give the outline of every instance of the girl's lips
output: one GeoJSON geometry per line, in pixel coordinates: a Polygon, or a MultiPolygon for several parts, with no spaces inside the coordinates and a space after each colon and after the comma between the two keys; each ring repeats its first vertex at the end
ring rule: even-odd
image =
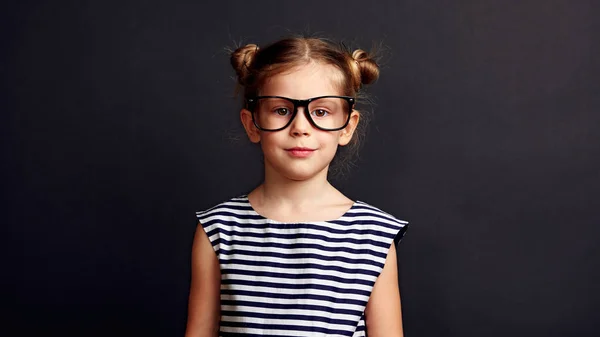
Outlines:
{"type": "Polygon", "coordinates": [[[286,150],[291,156],[300,158],[304,158],[310,156],[314,151],[313,149],[307,148],[301,148],[297,147],[295,148],[291,148],[286,150]]]}

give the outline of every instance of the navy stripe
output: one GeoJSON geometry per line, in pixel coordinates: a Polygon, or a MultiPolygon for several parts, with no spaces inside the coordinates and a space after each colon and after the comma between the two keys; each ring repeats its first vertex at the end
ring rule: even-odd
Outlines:
{"type": "Polygon", "coordinates": [[[241,327],[258,329],[273,330],[303,331],[312,332],[316,332],[328,334],[348,335],[349,331],[340,330],[336,330],[313,326],[309,325],[305,326],[295,325],[264,324],[257,323],[243,322],[235,322],[221,321],[221,326],[236,327],[241,327]]]}
{"type": "MultiPolygon", "coordinates": [[[[218,209],[237,210],[253,212],[253,208],[246,205],[242,203],[236,204],[229,203],[224,205],[223,205],[218,209]]],[[[210,212],[209,211],[197,213],[199,215],[204,215],[210,212]]]]}
{"type": "MultiPolygon", "coordinates": [[[[343,256],[329,256],[321,255],[310,253],[293,253],[289,254],[285,253],[273,252],[268,251],[266,252],[255,251],[239,249],[232,250],[222,249],[219,254],[226,255],[233,255],[237,254],[241,255],[257,257],[262,256],[282,258],[296,259],[309,258],[317,259],[325,261],[338,261],[348,263],[363,264],[375,266],[383,269],[384,263],[380,263],[374,260],[348,258],[343,256]]],[[[219,244],[221,239],[217,239],[214,241],[218,241],[219,244]]]]}
{"type": "MultiPolygon", "coordinates": [[[[226,332],[220,331],[219,334],[220,337],[264,337],[265,335],[261,333],[260,334],[256,334],[247,332],[240,333],[230,332],[226,332]]],[[[269,334],[268,337],[291,337],[288,335],[277,335],[269,334]]]]}
{"type": "Polygon", "coordinates": [[[197,218],[200,219],[216,216],[231,217],[236,218],[242,220],[263,220],[265,219],[261,216],[256,214],[239,214],[231,212],[223,211],[215,211],[217,212],[206,213],[208,214],[197,215],[197,218]]]}
{"type": "Polygon", "coordinates": [[[395,222],[403,223],[407,223],[406,221],[400,220],[395,217],[391,214],[384,211],[378,208],[364,202],[358,202],[355,208],[358,209],[362,209],[369,210],[379,215],[380,216],[384,216],[394,221],[395,222]]]}
{"type": "Polygon", "coordinates": [[[241,199],[237,200],[231,199],[229,201],[219,204],[216,205],[210,208],[200,211],[196,212],[196,215],[199,217],[209,213],[216,209],[229,208],[232,206],[237,207],[243,207],[243,209],[248,210],[253,210],[253,209],[247,200],[245,201],[241,199]]]}
{"type": "Polygon", "coordinates": [[[242,311],[232,311],[224,310],[220,312],[222,316],[237,317],[249,317],[262,318],[273,319],[273,318],[285,320],[293,320],[314,321],[318,321],[332,324],[347,325],[352,325],[355,323],[352,321],[340,319],[334,319],[326,317],[321,317],[313,315],[285,314],[265,314],[256,312],[242,311]]]}
{"type": "Polygon", "coordinates": [[[255,276],[268,277],[286,279],[314,279],[315,281],[320,280],[325,280],[348,284],[361,284],[369,286],[373,286],[374,282],[368,280],[356,279],[345,279],[345,278],[328,275],[317,274],[309,273],[295,273],[291,274],[270,272],[253,270],[249,271],[248,270],[230,269],[221,269],[221,275],[226,275],[230,274],[237,275],[242,275],[255,276]]]}
{"type": "MultiPolygon", "coordinates": [[[[342,237],[340,238],[333,238],[322,235],[306,233],[307,232],[285,234],[275,233],[265,233],[243,232],[236,230],[228,230],[222,229],[218,232],[233,236],[262,238],[300,239],[304,238],[311,239],[316,239],[331,242],[361,244],[368,244],[384,248],[388,248],[390,246],[381,242],[368,239],[355,239],[342,237]]],[[[219,230],[216,228],[208,233],[209,237],[213,235],[219,230]]]]}
{"type": "Polygon", "coordinates": [[[228,300],[221,300],[222,305],[240,306],[257,307],[267,308],[274,309],[279,309],[286,310],[284,309],[299,310],[318,311],[331,313],[332,314],[337,314],[356,315],[360,317],[363,313],[355,310],[339,308],[334,308],[326,306],[313,305],[307,304],[290,304],[268,303],[248,301],[228,300]]]}
{"type": "Polygon", "coordinates": [[[318,244],[298,243],[284,244],[286,243],[264,242],[255,242],[239,240],[227,240],[223,238],[219,238],[221,243],[231,246],[240,245],[244,246],[263,247],[287,249],[291,250],[294,249],[314,249],[323,251],[336,252],[344,252],[358,255],[365,254],[377,256],[385,259],[387,256],[387,254],[378,252],[368,249],[355,249],[344,247],[329,247],[318,244]]]}
{"type": "Polygon", "coordinates": [[[325,270],[330,271],[336,271],[347,274],[352,274],[357,273],[366,275],[377,276],[381,273],[374,271],[356,268],[357,269],[350,269],[337,266],[333,265],[326,266],[313,263],[282,263],[267,261],[261,261],[255,260],[253,261],[237,259],[221,259],[221,265],[227,265],[234,264],[254,266],[259,266],[280,268],[287,269],[306,269],[308,268],[325,270]]]}
{"type": "MultiPolygon", "coordinates": [[[[216,239],[211,242],[211,243],[213,247],[219,245],[221,243],[221,239],[219,238],[216,239]]],[[[219,253],[220,254],[221,254],[220,250],[219,253]]]]}
{"type": "MultiPolygon", "coordinates": [[[[363,216],[368,216],[374,219],[354,219],[346,220],[340,219],[328,221],[328,223],[332,223],[346,226],[359,224],[374,225],[374,224],[381,227],[385,227],[391,230],[396,230],[397,228],[402,226],[402,224],[395,223],[391,220],[385,218],[379,217],[374,214],[368,213],[355,213],[356,217],[363,216]],[[387,222],[383,221],[387,219],[387,222]]],[[[354,218],[355,216],[346,215],[343,219],[354,218]]]]}
{"type": "MultiPolygon", "coordinates": [[[[239,229],[247,228],[260,229],[276,228],[282,230],[294,228],[300,228],[305,231],[316,230],[327,232],[334,234],[349,235],[347,234],[368,235],[372,235],[376,237],[380,237],[382,236],[388,238],[392,237],[396,234],[375,230],[371,228],[360,229],[356,228],[336,229],[329,227],[316,224],[306,223],[282,224],[276,224],[264,222],[254,223],[250,223],[241,221],[230,221],[222,219],[213,219],[206,222],[201,222],[204,228],[208,227],[215,224],[223,225],[223,228],[231,227],[235,227],[239,229]]],[[[359,223],[372,226],[375,223],[367,221],[362,221],[360,222],[356,221],[352,223],[359,223]]],[[[340,225],[348,225],[351,223],[338,221],[331,221],[340,225]]]]}
{"type": "Polygon", "coordinates": [[[283,283],[278,283],[258,281],[253,280],[251,281],[247,280],[231,279],[222,279],[221,282],[222,285],[242,285],[260,287],[264,287],[276,289],[285,288],[285,289],[306,290],[312,289],[328,291],[341,294],[353,294],[366,296],[368,297],[371,292],[354,288],[345,288],[337,287],[314,283],[293,284],[283,283]]]}
{"type": "MultiPolygon", "coordinates": [[[[208,221],[201,221],[211,216],[198,218],[204,228],[216,223],[231,226],[246,228],[264,229],[267,228],[288,229],[292,228],[313,229],[338,234],[346,234],[350,233],[361,234],[370,234],[379,235],[383,235],[387,237],[395,234],[384,231],[376,231],[371,228],[363,229],[357,229],[356,224],[373,227],[375,225],[392,229],[396,232],[401,226],[396,227],[373,220],[354,220],[350,221],[340,220],[332,220],[320,223],[308,222],[284,223],[275,223],[269,222],[263,218],[258,218],[254,215],[245,215],[237,214],[236,219],[241,221],[228,220],[222,219],[226,216],[208,221]],[[341,229],[332,228],[326,225],[329,223],[353,228],[341,229]],[[244,220],[264,220],[253,223],[243,221],[244,220]]],[[[219,211],[219,214],[224,213],[219,211]]],[[[230,215],[235,213],[229,213],[230,215]]]]}
{"type": "MultiPolygon", "coordinates": [[[[371,225],[375,223],[379,226],[387,228],[393,230],[397,230],[398,227],[403,226],[402,224],[393,223],[393,221],[385,218],[377,217],[376,215],[369,213],[356,213],[355,217],[364,216],[368,216],[376,219],[352,219],[351,221],[345,220],[333,220],[329,222],[340,225],[360,224],[371,225]],[[388,222],[392,222],[391,224],[383,221],[384,220],[388,220],[388,222]]],[[[350,217],[349,215],[344,218],[350,217]]]]}
{"type": "MultiPolygon", "coordinates": [[[[261,333],[262,334],[257,334],[246,332],[241,333],[227,332],[220,331],[219,334],[220,337],[264,337],[265,335],[261,333]]],[[[277,335],[269,334],[268,337],[291,337],[288,335],[277,335]]]]}
{"type": "Polygon", "coordinates": [[[206,233],[209,238],[218,233],[221,231],[218,227],[216,227],[212,230],[207,232],[206,233]]]}

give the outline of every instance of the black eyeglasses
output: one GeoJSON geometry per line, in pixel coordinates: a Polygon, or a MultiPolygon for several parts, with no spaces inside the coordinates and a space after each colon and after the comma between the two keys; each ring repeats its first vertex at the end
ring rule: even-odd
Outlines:
{"type": "Polygon", "coordinates": [[[349,122],[351,113],[355,102],[355,98],[347,96],[322,96],[311,98],[304,100],[300,100],[279,96],[259,96],[246,99],[246,106],[248,110],[252,112],[253,123],[259,130],[266,131],[279,131],[288,127],[291,123],[297,114],[298,107],[303,107],[305,111],[305,115],[312,125],[318,129],[326,131],[336,131],[345,128],[349,122]]]}

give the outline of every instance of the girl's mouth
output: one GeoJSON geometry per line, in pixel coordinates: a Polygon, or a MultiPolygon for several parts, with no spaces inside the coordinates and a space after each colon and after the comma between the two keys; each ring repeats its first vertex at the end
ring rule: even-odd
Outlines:
{"type": "Polygon", "coordinates": [[[304,158],[310,156],[314,151],[314,149],[307,148],[301,147],[293,147],[295,148],[286,149],[286,150],[291,156],[300,158],[304,158]]]}

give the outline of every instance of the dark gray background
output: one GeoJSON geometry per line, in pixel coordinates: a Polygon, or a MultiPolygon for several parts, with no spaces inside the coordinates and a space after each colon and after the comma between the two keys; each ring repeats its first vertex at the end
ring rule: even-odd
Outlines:
{"type": "Polygon", "coordinates": [[[238,124],[239,99],[233,97],[234,83],[225,48],[237,42],[265,44],[290,33],[313,32],[368,48],[373,41],[384,43],[386,52],[380,80],[368,90],[378,105],[360,160],[349,176],[335,181],[342,191],[412,223],[399,249],[401,286],[406,336],[597,336],[600,332],[599,262],[600,116],[597,8],[589,1],[468,1],[404,1],[222,1],[207,3],[196,1],[41,1],[2,5],[0,26],[3,48],[1,63],[2,228],[7,228],[2,278],[3,335],[30,336],[52,333],[77,336],[181,336],[185,328],[191,242],[195,226],[194,212],[251,189],[261,180],[260,153],[244,139],[238,124]]]}

